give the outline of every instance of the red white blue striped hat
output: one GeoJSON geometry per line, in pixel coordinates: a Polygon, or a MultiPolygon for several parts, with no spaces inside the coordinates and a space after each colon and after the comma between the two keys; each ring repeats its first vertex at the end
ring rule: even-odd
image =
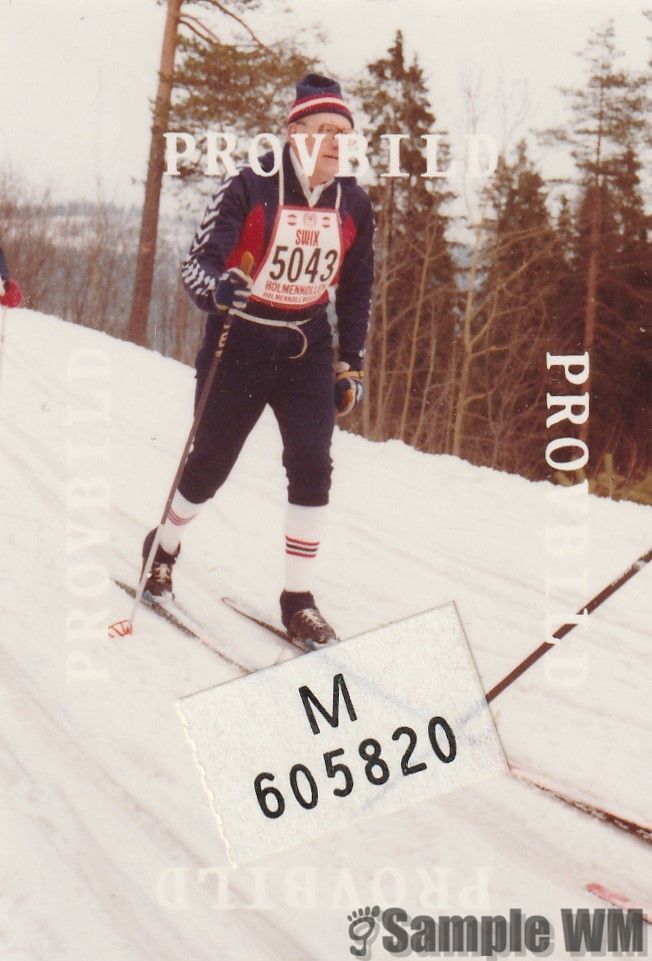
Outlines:
{"type": "Polygon", "coordinates": [[[329,78],[313,73],[307,75],[296,84],[296,99],[289,113],[288,122],[296,122],[312,114],[325,112],[339,114],[343,116],[354,126],[353,116],[343,97],[339,83],[329,78]]]}

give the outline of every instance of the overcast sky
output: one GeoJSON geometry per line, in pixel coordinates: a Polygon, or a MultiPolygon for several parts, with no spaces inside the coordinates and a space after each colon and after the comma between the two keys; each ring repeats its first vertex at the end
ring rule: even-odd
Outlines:
{"type": "MultiPolygon", "coordinates": [[[[30,184],[51,186],[56,198],[101,196],[117,202],[141,202],[149,135],[149,100],[154,93],[165,11],[152,0],[0,0],[0,172],[9,165],[30,184]]],[[[530,129],[564,121],[564,98],[555,90],[558,84],[576,85],[582,83],[582,66],[575,53],[584,47],[591,30],[613,17],[619,46],[627,53],[622,63],[643,70],[651,49],[646,37],[652,29],[640,12],[647,4],[633,0],[334,0],[294,0],[298,15],[279,18],[274,0],[263,0],[262,8],[249,19],[263,37],[293,30],[296,25],[320,21],[330,39],[320,50],[325,65],[337,75],[354,75],[369,61],[384,54],[398,28],[403,29],[408,56],[417,53],[429,79],[437,120],[451,131],[454,155],[467,128],[462,90],[465,75],[480,84],[482,107],[478,128],[500,142],[508,132],[512,141],[530,129]],[[526,112],[518,129],[509,129],[527,86],[526,112]],[[499,104],[507,98],[507,123],[499,104]]]]}

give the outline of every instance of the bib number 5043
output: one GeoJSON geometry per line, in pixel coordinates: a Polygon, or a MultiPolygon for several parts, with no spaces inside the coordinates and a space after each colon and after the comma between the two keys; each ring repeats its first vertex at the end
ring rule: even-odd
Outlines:
{"type": "Polygon", "coordinates": [[[327,284],[333,276],[337,261],[338,255],[336,250],[331,249],[324,252],[318,247],[308,253],[301,247],[295,247],[288,256],[289,247],[285,245],[277,245],[271,262],[272,266],[268,275],[270,279],[278,281],[284,279],[291,283],[296,283],[301,278],[303,282],[309,282],[314,284],[318,281],[327,284]]]}
{"type": "MultiPolygon", "coordinates": [[[[364,776],[370,784],[378,786],[385,784],[390,779],[390,767],[382,755],[382,747],[379,741],[373,738],[366,738],[358,745],[358,754],[363,763],[364,776]]],[[[276,779],[273,773],[266,771],[258,774],[254,781],[254,791],[262,812],[268,819],[276,819],[282,816],[286,808],[285,798],[280,789],[272,783],[276,779]]],[[[293,765],[289,773],[289,785],[296,802],[306,810],[315,809],[319,800],[319,788],[313,773],[305,764],[299,763],[293,765]]],[[[452,728],[443,717],[435,716],[428,723],[428,736],[433,753],[440,762],[448,764],[455,760],[457,753],[457,742],[452,728]]],[[[354,777],[350,766],[344,762],[344,748],[339,748],[322,754],[326,776],[337,781],[332,791],[334,796],[347,797],[354,790],[354,777]]],[[[392,734],[392,741],[397,742],[406,739],[400,762],[402,776],[410,776],[427,769],[426,762],[412,763],[412,757],[417,741],[417,735],[413,728],[401,725],[392,734]]]]}

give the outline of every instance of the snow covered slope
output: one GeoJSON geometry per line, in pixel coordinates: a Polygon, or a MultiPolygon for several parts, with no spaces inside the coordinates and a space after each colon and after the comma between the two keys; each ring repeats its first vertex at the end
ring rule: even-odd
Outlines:
{"type": "MultiPolygon", "coordinates": [[[[597,906],[583,886],[599,881],[642,903],[652,869],[649,847],[506,776],[392,817],[380,818],[262,862],[255,868],[230,870],[173,704],[176,698],[237,676],[235,668],[142,610],[135,637],[109,642],[105,625],[130,613],[130,600],[109,581],[108,573],[135,582],[143,533],[157,522],[189,425],[194,382],[191,369],[123,342],[30,311],[14,310],[9,318],[0,386],[2,552],[0,556],[1,647],[0,752],[0,940],[2,961],[237,961],[328,961],[349,956],[347,913],[363,904],[401,905],[410,913],[507,913],[511,907],[549,915],[558,926],[560,907],[597,906]]],[[[374,444],[337,431],[333,496],[315,594],[342,637],[455,599],[486,690],[543,639],[554,628],[651,545],[650,509],[591,497],[569,509],[557,488],[471,466],[454,458],[420,454],[397,442],[374,444]],[[587,542],[575,556],[553,556],[569,523],[587,542]],[[576,583],[553,584],[560,572],[572,573],[576,583]]],[[[632,580],[492,705],[507,756],[580,797],[636,820],[650,821],[649,570],[632,580]]],[[[187,533],[175,581],[178,599],[195,613],[225,650],[251,668],[270,664],[286,654],[281,642],[242,621],[218,601],[223,593],[246,598],[274,616],[281,584],[284,489],[277,425],[265,414],[226,485],[187,533]]]]}

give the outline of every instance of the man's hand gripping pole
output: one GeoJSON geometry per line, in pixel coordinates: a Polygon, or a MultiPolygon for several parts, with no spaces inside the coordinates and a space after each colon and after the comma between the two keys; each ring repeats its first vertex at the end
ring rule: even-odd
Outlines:
{"type": "MultiPolygon", "coordinates": [[[[141,601],[148,575],[159,545],[162,529],[166,521],[171,504],[180,482],[195,435],[204,412],[215,375],[223,356],[234,317],[232,310],[228,310],[207,377],[196,410],[192,425],[173,481],[166,501],[162,516],[148,555],[145,561],[129,618],[120,620],[110,625],[108,631],[110,637],[126,636],[134,633],[134,620],[141,601]]],[[[253,255],[247,251],[242,255],[241,270],[250,277],[254,266],[253,255]]]]}

